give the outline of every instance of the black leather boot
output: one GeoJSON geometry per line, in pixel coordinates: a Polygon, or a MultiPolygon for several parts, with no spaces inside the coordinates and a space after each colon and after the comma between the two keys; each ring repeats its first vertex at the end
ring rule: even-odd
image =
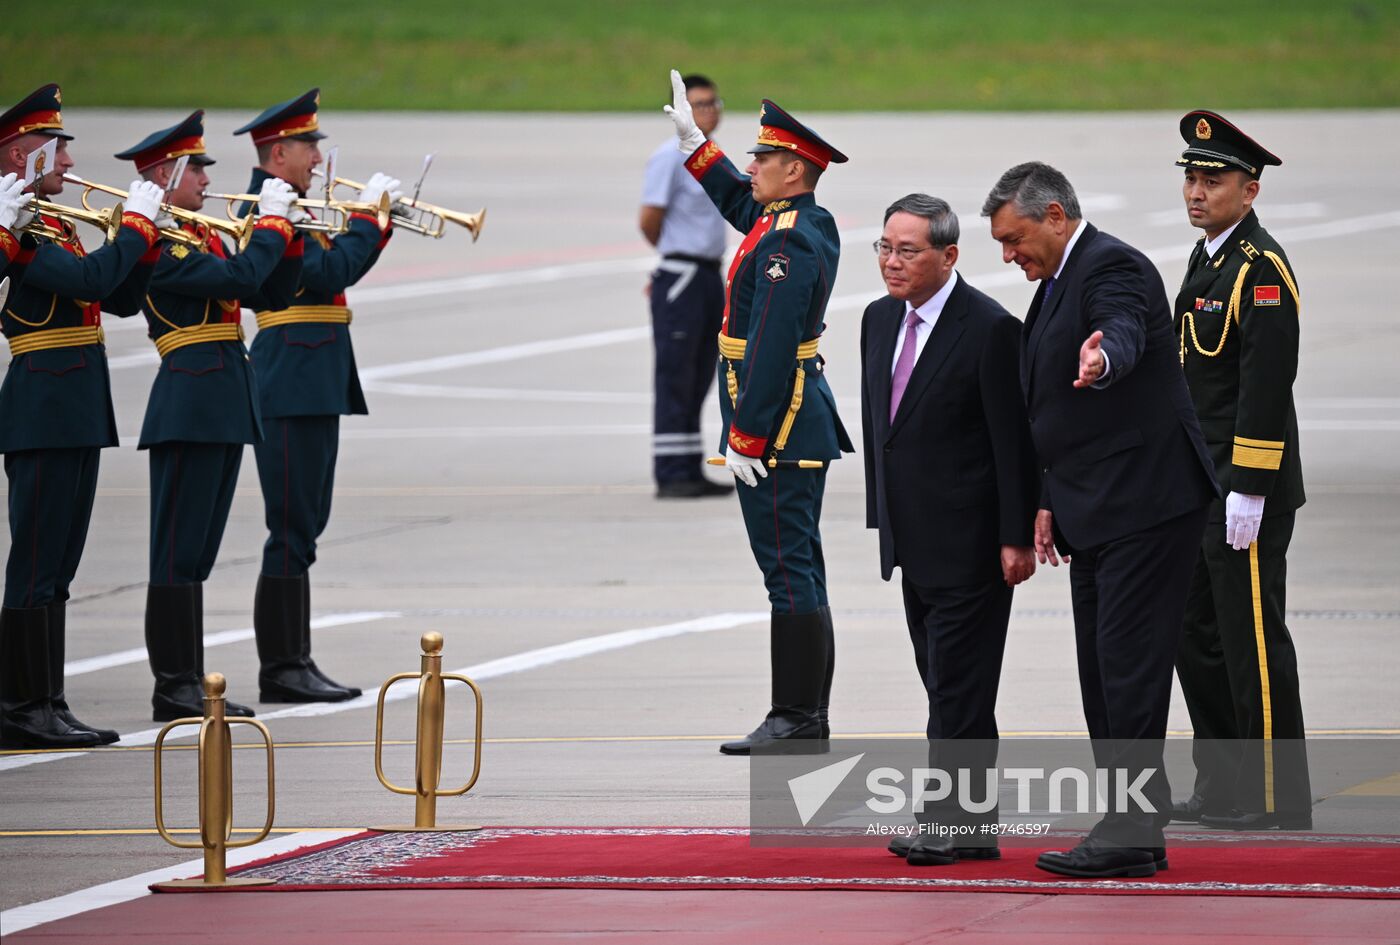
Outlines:
{"type": "Polygon", "coordinates": [[[829,718],[829,704],[834,674],[835,652],[834,629],[830,605],[822,605],[818,611],[822,619],[827,651],[825,675],[817,712],[821,727],[821,737],[825,739],[830,737],[829,718]]]}
{"type": "Polygon", "coordinates": [[[805,753],[823,753],[829,750],[829,742],[823,738],[818,709],[828,665],[827,638],[820,613],[815,611],[809,614],[795,615],[774,614],[771,618],[770,639],[772,683],[772,706],[765,720],[744,739],[720,745],[721,753],[748,756],[753,748],[775,742],[791,742],[793,750],[805,753]]]}
{"type": "Polygon", "coordinates": [[[50,681],[51,703],[54,714],[75,730],[92,732],[100,738],[99,744],[110,744],[119,740],[119,733],[115,730],[95,727],[76,718],[66,701],[64,671],[66,647],[66,601],[53,601],[48,606],[48,655],[50,670],[50,681]]]}
{"type": "Polygon", "coordinates": [[[97,731],[74,728],[54,712],[52,700],[52,678],[48,650],[48,607],[4,608],[0,612],[0,747],[13,749],[52,748],[70,749],[96,747],[103,743],[97,731]]]}
{"type": "MultiPolygon", "coordinates": [[[[149,585],[145,617],[145,635],[148,657],[155,681],[152,699],[152,721],[164,722],[182,718],[200,717],[204,714],[203,669],[202,600],[201,585],[195,584],[149,585]]],[[[229,717],[249,717],[255,715],[252,709],[232,701],[225,701],[225,715],[229,717]]]]}
{"type": "Polygon", "coordinates": [[[303,576],[289,578],[260,575],[255,593],[254,618],[256,642],[261,665],[259,676],[260,700],[264,702],[338,702],[354,698],[354,691],[328,683],[312,672],[303,659],[304,607],[306,591],[303,587],[303,576]]]}
{"type": "Polygon", "coordinates": [[[317,665],[311,657],[311,637],[310,618],[311,610],[309,573],[301,575],[303,594],[302,625],[302,660],[308,670],[329,686],[345,690],[350,694],[347,698],[359,697],[363,692],[360,688],[340,684],[329,678],[317,665]]]}

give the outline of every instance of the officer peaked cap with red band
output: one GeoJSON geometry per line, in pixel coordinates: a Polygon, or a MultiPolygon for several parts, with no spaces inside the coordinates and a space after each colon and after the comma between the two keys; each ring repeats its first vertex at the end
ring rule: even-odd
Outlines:
{"type": "Polygon", "coordinates": [[[36,90],[0,116],[0,145],[24,134],[37,133],[72,141],[73,136],[62,131],[61,106],[61,92],[58,84],[51,83],[36,90]]]}
{"type": "Polygon", "coordinates": [[[270,107],[251,121],[235,131],[235,135],[250,133],[254,145],[288,139],[314,141],[326,137],[318,128],[319,88],[314,88],[305,94],[270,107]]]}
{"type": "Polygon", "coordinates": [[[153,133],[136,145],[114,155],[117,159],[134,161],[137,172],[143,172],[164,162],[187,155],[191,165],[210,165],[216,162],[207,156],[203,135],[203,109],[196,111],[176,125],[153,133]]]}
{"type": "Polygon", "coordinates": [[[1264,167],[1281,165],[1282,161],[1220,115],[1207,110],[1198,110],[1187,113],[1180,121],[1180,134],[1188,146],[1175,163],[1179,166],[1207,171],[1242,170],[1256,179],[1260,176],[1264,167]]]}
{"type": "Polygon", "coordinates": [[[780,150],[787,150],[813,162],[824,170],[830,163],[845,163],[849,158],[824,140],[811,129],[794,118],[771,100],[764,99],[760,111],[760,128],[758,142],[747,152],[754,154],[780,150]]]}

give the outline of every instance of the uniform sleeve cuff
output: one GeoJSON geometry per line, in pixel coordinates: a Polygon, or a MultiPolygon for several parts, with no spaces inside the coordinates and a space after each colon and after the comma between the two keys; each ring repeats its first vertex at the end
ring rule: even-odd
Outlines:
{"type": "Polygon", "coordinates": [[[1284,445],[1282,441],[1264,441],[1236,437],[1233,445],[1232,466],[1274,472],[1280,469],[1284,445]]]}
{"type": "Polygon", "coordinates": [[[162,250],[162,244],[156,243],[148,248],[146,252],[141,256],[138,262],[143,265],[153,265],[157,263],[160,257],[162,250]]]}
{"type": "Polygon", "coordinates": [[[9,229],[0,227],[0,256],[3,256],[5,262],[7,263],[15,259],[20,253],[20,245],[19,241],[12,233],[9,229]]]}
{"type": "MultiPolygon", "coordinates": [[[[379,222],[376,216],[365,213],[357,212],[350,214],[350,219],[359,219],[364,220],[370,223],[378,230],[380,230],[379,222]]],[[[382,232],[387,232],[388,228],[387,226],[382,232]]]]}
{"type": "Polygon", "coordinates": [[[684,161],[685,169],[699,182],[723,154],[722,150],[712,141],[708,140],[684,161]]]}
{"type": "Polygon", "coordinates": [[[291,222],[287,218],[278,216],[260,216],[254,226],[254,230],[269,230],[274,231],[281,235],[286,243],[290,243],[294,235],[294,229],[291,222]]]}
{"type": "Polygon", "coordinates": [[[122,216],[122,226],[131,228],[141,234],[146,240],[148,249],[160,239],[159,232],[155,225],[143,215],[132,212],[124,212],[122,216]]]}
{"type": "Polygon", "coordinates": [[[284,252],[284,258],[301,258],[304,256],[305,242],[303,235],[298,231],[292,240],[290,240],[284,252]]]}
{"type": "Polygon", "coordinates": [[[728,435],[728,446],[742,455],[752,458],[761,458],[768,442],[766,437],[755,437],[744,433],[732,425],[728,435]]]}

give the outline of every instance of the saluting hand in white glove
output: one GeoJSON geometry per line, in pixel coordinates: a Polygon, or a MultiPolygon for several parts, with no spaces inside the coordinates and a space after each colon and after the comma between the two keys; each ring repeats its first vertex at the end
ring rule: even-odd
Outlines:
{"type": "Polygon", "coordinates": [[[670,74],[673,91],[673,104],[668,106],[663,106],[663,110],[670,116],[675,125],[679,148],[683,153],[690,154],[702,146],[706,139],[694,120],[692,108],[688,100],[683,80],[679,72],[673,69],[670,74]]]}
{"type": "MultiPolygon", "coordinates": [[[[23,193],[25,184],[18,174],[10,173],[0,178],[0,227],[7,229],[14,229],[23,209],[30,201],[30,196],[23,193]]],[[[24,223],[29,223],[27,218],[24,223]]]]}
{"type": "Polygon", "coordinates": [[[1265,497],[1231,492],[1226,495],[1226,543],[1236,550],[1245,550],[1257,540],[1261,525],[1265,497]]]}
{"type": "Polygon", "coordinates": [[[281,217],[290,219],[289,215],[292,205],[298,197],[295,191],[286,181],[277,178],[268,178],[263,183],[259,197],[259,213],[263,215],[281,217]]]}
{"type": "Polygon", "coordinates": [[[160,208],[164,199],[164,190],[152,181],[138,180],[132,182],[128,189],[128,197],[124,203],[124,211],[138,214],[153,222],[158,218],[160,208]]]}
{"type": "Polygon", "coordinates": [[[738,480],[750,487],[756,487],[759,478],[766,478],[768,474],[767,468],[761,459],[742,455],[731,449],[726,452],[726,465],[738,480]]]}

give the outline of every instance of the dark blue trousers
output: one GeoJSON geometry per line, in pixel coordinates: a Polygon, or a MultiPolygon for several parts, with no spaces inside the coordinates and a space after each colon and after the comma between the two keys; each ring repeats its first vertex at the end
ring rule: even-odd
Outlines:
{"type": "Polygon", "coordinates": [[[95,447],[61,449],[25,450],[5,454],[4,464],[8,482],[8,504],[11,544],[7,560],[3,602],[8,608],[33,608],[66,601],[84,549],[97,484],[100,449],[95,447]]]}
{"type": "Polygon", "coordinates": [[[338,448],[339,415],[263,419],[264,439],[254,447],[265,510],[265,521],[269,535],[265,543],[261,573],[268,576],[295,577],[306,573],[315,560],[316,541],[329,521],[338,448]]]}
{"type": "Polygon", "coordinates": [[[769,469],[767,478],[760,479],[754,489],[737,482],[736,487],[752,552],[764,576],[772,612],[776,614],[808,614],[828,603],[824,562],[819,526],[827,469],[817,470],[789,469],[769,469]]]}
{"type": "Polygon", "coordinates": [[[156,586],[205,582],[213,568],[232,503],[244,448],[243,444],[173,442],[154,445],[149,450],[151,504],[150,517],[150,583],[156,586]]]}
{"type": "Polygon", "coordinates": [[[722,278],[717,264],[712,266],[689,260],[664,259],[653,275],[650,296],[654,345],[654,428],[653,442],[654,476],[658,484],[702,479],[703,444],[701,437],[701,413],[714,375],[717,356],[717,336],[722,324],[724,301],[722,278]]]}

